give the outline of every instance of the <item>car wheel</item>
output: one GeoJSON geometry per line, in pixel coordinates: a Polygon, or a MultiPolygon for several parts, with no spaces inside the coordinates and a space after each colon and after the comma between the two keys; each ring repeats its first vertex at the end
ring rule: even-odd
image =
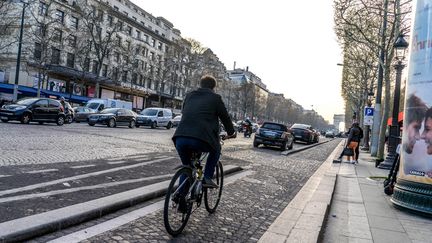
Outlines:
{"type": "Polygon", "coordinates": [[[41,124],[39,125],[43,125],[45,123],[41,121],[37,123],[41,124]]]}
{"type": "Polygon", "coordinates": [[[76,120],[75,121],[76,123],[80,123],[80,121],[76,120]]]}
{"type": "Polygon", "coordinates": [[[137,129],[138,128],[141,126],[137,124],[135,125],[137,129]]]}
{"type": "Polygon", "coordinates": [[[56,124],[59,126],[62,126],[65,122],[65,118],[62,116],[58,116],[56,120],[56,124]]]}
{"type": "Polygon", "coordinates": [[[253,145],[255,148],[259,147],[260,144],[254,141],[253,145]]]}
{"type": "Polygon", "coordinates": [[[283,151],[287,150],[287,142],[283,142],[283,143],[280,149],[282,150],[280,151],[283,151]]]}
{"type": "Polygon", "coordinates": [[[67,119],[67,123],[70,124],[73,122],[73,117],[72,116],[68,116],[67,119]]]}
{"type": "Polygon", "coordinates": [[[116,123],[114,119],[112,118],[111,118],[108,123],[107,126],[111,128],[112,128],[116,127],[116,123]]]}
{"type": "Polygon", "coordinates": [[[21,121],[19,121],[23,124],[29,124],[31,120],[31,115],[28,113],[24,113],[22,117],[21,116],[21,121]]]}
{"type": "Polygon", "coordinates": [[[94,126],[96,124],[94,123],[88,123],[89,126],[94,126]]]}
{"type": "Polygon", "coordinates": [[[135,128],[135,124],[136,125],[134,120],[132,120],[129,125],[129,128],[133,128],[131,129],[135,128]]]}
{"type": "Polygon", "coordinates": [[[154,129],[157,127],[157,124],[155,120],[151,125],[151,128],[154,129]]]}
{"type": "Polygon", "coordinates": [[[166,129],[170,129],[172,126],[171,122],[169,122],[166,127],[166,129]]]}
{"type": "Polygon", "coordinates": [[[6,123],[10,120],[7,119],[1,119],[2,122],[6,123]]]}

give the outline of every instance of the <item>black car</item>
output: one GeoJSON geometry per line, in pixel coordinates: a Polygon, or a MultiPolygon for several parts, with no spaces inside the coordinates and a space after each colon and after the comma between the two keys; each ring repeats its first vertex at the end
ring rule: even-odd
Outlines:
{"type": "Polygon", "coordinates": [[[134,128],[136,125],[136,116],[134,112],[130,110],[122,108],[108,108],[103,110],[99,113],[90,115],[88,118],[88,123],[90,126],[94,126],[95,124],[99,124],[106,125],[111,128],[116,126],[121,125],[129,126],[129,128],[134,128]]]}
{"type": "Polygon", "coordinates": [[[308,143],[306,144],[310,144],[316,142],[317,138],[315,137],[317,136],[315,132],[311,126],[309,125],[304,124],[300,124],[296,123],[297,124],[292,125],[290,129],[294,136],[295,141],[302,141],[308,143]]]}
{"type": "Polygon", "coordinates": [[[88,122],[88,117],[93,114],[95,114],[96,113],[92,110],[86,107],[75,107],[74,110],[74,118],[75,122],[79,123],[80,122],[88,122]]]}
{"type": "Polygon", "coordinates": [[[288,149],[292,149],[293,147],[294,138],[292,134],[291,134],[286,126],[282,124],[271,122],[264,122],[260,128],[256,131],[253,146],[257,147],[262,144],[269,146],[275,146],[280,147],[281,150],[284,151],[288,149]]]}
{"type": "Polygon", "coordinates": [[[51,122],[55,123],[60,126],[65,123],[65,117],[64,108],[59,101],[53,99],[45,98],[25,98],[27,99],[22,99],[13,104],[8,105],[4,105],[0,110],[0,118],[2,122],[7,122],[11,120],[15,120],[19,121],[24,124],[27,124],[34,121],[42,124],[45,122],[51,122]]]}

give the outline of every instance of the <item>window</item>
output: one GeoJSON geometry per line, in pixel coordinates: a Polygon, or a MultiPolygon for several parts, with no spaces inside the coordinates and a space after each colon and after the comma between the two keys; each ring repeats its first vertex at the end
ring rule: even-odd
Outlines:
{"type": "Polygon", "coordinates": [[[60,10],[57,9],[56,12],[55,17],[58,22],[63,24],[64,22],[64,12],[60,10]]]}
{"type": "Polygon", "coordinates": [[[73,35],[70,35],[68,39],[68,45],[72,47],[76,47],[77,39],[77,37],[73,35]]]}
{"type": "Polygon", "coordinates": [[[42,100],[40,100],[35,103],[35,107],[37,107],[40,108],[38,107],[47,108],[48,106],[48,100],[44,99],[42,100]]]}
{"type": "Polygon", "coordinates": [[[75,55],[72,53],[67,53],[67,64],[66,62],[67,67],[74,68],[75,60],[75,55]]]}
{"type": "Polygon", "coordinates": [[[164,43],[160,42],[158,44],[158,49],[161,50],[162,50],[163,46],[163,44],[164,43]]]}
{"type": "Polygon", "coordinates": [[[46,28],[44,24],[40,23],[37,27],[36,34],[41,37],[44,37],[46,34],[46,28]]]}
{"type": "Polygon", "coordinates": [[[150,79],[148,79],[147,86],[147,88],[151,88],[152,84],[152,80],[150,79]]]}
{"type": "Polygon", "coordinates": [[[126,32],[128,35],[132,35],[132,27],[131,26],[127,26],[126,31],[126,32]]]}
{"type": "Polygon", "coordinates": [[[104,64],[102,66],[102,75],[103,77],[107,77],[108,69],[108,65],[104,64]]]}
{"type": "Polygon", "coordinates": [[[120,60],[120,53],[118,52],[114,52],[114,57],[116,62],[118,63],[120,60]]]}
{"type": "Polygon", "coordinates": [[[116,37],[117,40],[116,41],[118,46],[121,46],[122,41],[121,37],[117,36],[116,37]]]}
{"type": "Polygon", "coordinates": [[[138,55],[139,55],[141,51],[141,47],[139,46],[137,46],[135,50],[135,54],[138,55]]]}
{"type": "Polygon", "coordinates": [[[141,32],[137,30],[136,33],[136,37],[139,39],[141,39],[141,32]]]}
{"type": "Polygon", "coordinates": [[[52,48],[51,64],[60,64],[60,50],[56,48],[52,48]]]}
{"type": "Polygon", "coordinates": [[[127,71],[123,71],[122,77],[122,81],[125,82],[127,81],[128,72],[127,71]]]}
{"type": "Polygon", "coordinates": [[[122,21],[118,21],[117,24],[119,32],[120,31],[124,30],[123,29],[123,22],[122,21]]]}
{"type": "Polygon", "coordinates": [[[110,27],[114,26],[113,25],[113,17],[109,15],[108,14],[107,20],[110,27]]]}
{"type": "Polygon", "coordinates": [[[119,8],[116,6],[114,6],[114,10],[117,11],[119,11],[119,8]]]}
{"type": "Polygon", "coordinates": [[[53,35],[53,40],[57,42],[61,42],[62,40],[62,30],[59,29],[55,29],[53,35]]]}
{"type": "Polygon", "coordinates": [[[132,80],[133,84],[137,84],[138,78],[138,77],[137,73],[133,73],[132,76],[132,80]]]}
{"type": "Polygon", "coordinates": [[[151,39],[150,45],[154,47],[155,47],[155,40],[156,39],[152,38],[151,39]]]}
{"type": "Polygon", "coordinates": [[[90,68],[90,59],[89,58],[85,58],[83,66],[84,71],[88,72],[90,68]]]}
{"type": "Polygon", "coordinates": [[[148,43],[148,40],[149,36],[148,35],[144,35],[143,40],[143,41],[148,43]]]}
{"type": "Polygon", "coordinates": [[[154,60],[154,57],[155,53],[154,52],[150,52],[149,58],[150,60],[154,60]]]}
{"type": "Polygon", "coordinates": [[[35,43],[34,53],[34,57],[36,60],[40,60],[42,56],[42,47],[40,43],[35,43]]]}
{"type": "Polygon", "coordinates": [[[136,70],[138,68],[139,64],[139,60],[137,59],[135,59],[134,62],[133,66],[136,70]]]}
{"type": "Polygon", "coordinates": [[[118,78],[118,68],[116,67],[113,68],[112,76],[113,80],[116,80],[117,82],[118,78]]]}
{"type": "Polygon", "coordinates": [[[93,74],[97,74],[98,72],[98,63],[95,59],[92,64],[92,72],[93,74]]]}
{"type": "Polygon", "coordinates": [[[79,21],[77,17],[73,17],[72,15],[71,20],[71,27],[75,29],[76,30],[78,30],[79,25],[79,21]]]}
{"type": "Polygon", "coordinates": [[[39,15],[43,16],[47,16],[48,12],[48,5],[44,2],[40,1],[39,3],[39,7],[38,11],[39,15]]]}
{"type": "Polygon", "coordinates": [[[131,42],[130,41],[126,41],[126,46],[127,50],[130,50],[131,46],[131,42]]]}
{"type": "Polygon", "coordinates": [[[134,21],[137,21],[137,18],[134,16],[132,17],[134,21]]]}

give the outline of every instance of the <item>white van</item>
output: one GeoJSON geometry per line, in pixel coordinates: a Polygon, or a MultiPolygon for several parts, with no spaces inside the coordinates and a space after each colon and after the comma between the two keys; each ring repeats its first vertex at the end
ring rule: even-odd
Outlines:
{"type": "Polygon", "coordinates": [[[155,108],[147,108],[142,111],[138,114],[136,123],[136,127],[139,127],[140,125],[145,126],[149,126],[152,128],[161,127],[165,127],[169,130],[172,126],[172,111],[169,109],[163,108],[159,108],[153,107],[155,108]]]}
{"type": "Polygon", "coordinates": [[[92,99],[87,102],[86,107],[90,109],[95,112],[98,112],[106,108],[122,108],[131,110],[132,108],[132,102],[120,100],[112,99],[92,99]]]}

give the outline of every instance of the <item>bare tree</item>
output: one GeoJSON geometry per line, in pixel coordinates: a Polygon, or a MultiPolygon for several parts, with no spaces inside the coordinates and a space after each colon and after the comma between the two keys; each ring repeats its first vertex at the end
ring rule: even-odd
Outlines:
{"type": "Polygon", "coordinates": [[[14,45],[18,40],[18,34],[20,19],[20,11],[18,11],[20,4],[2,0],[0,3],[0,52],[7,52],[7,49],[14,45]]]}

